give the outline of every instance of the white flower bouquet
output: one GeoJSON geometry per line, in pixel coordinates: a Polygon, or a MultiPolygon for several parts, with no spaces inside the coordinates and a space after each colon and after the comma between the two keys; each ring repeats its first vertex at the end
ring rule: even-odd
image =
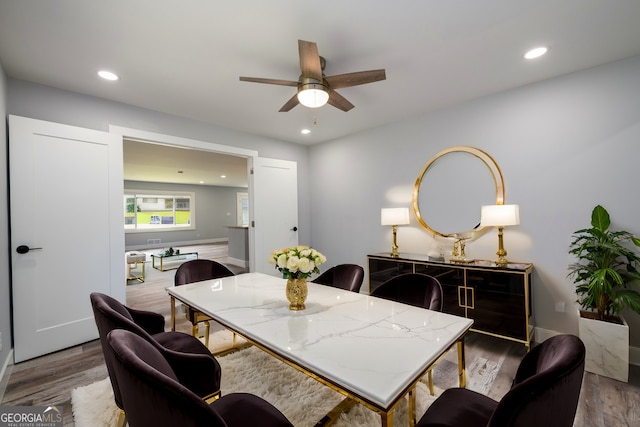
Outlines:
{"type": "Polygon", "coordinates": [[[282,273],[284,278],[289,279],[309,278],[312,274],[320,272],[318,266],[326,262],[326,256],[308,246],[298,246],[274,251],[269,259],[269,263],[274,264],[276,269],[282,273]]]}

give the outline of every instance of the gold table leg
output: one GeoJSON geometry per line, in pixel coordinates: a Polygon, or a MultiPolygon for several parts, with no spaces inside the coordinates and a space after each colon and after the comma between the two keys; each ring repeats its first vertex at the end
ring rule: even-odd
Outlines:
{"type": "Polygon", "coordinates": [[[393,427],[393,409],[385,413],[383,412],[380,413],[382,425],[382,427],[393,427]]]}
{"type": "Polygon", "coordinates": [[[466,388],[466,377],[465,364],[464,341],[464,337],[457,342],[458,358],[459,382],[459,386],[462,388],[466,388]]]}
{"type": "Polygon", "coordinates": [[[416,391],[415,387],[410,390],[409,389],[408,398],[408,413],[409,425],[410,427],[414,427],[416,423],[416,391]]]}
{"type": "Polygon", "coordinates": [[[175,331],[176,319],[176,315],[175,298],[172,294],[170,297],[171,303],[171,331],[175,331]]]}

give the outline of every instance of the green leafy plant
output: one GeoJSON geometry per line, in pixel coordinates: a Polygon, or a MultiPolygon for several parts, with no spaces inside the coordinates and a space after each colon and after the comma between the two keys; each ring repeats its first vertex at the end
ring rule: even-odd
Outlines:
{"type": "Polygon", "coordinates": [[[593,209],[591,220],[591,228],[586,228],[574,232],[569,254],[573,255],[577,258],[577,262],[570,265],[569,271],[576,287],[577,301],[583,310],[582,315],[608,321],[615,321],[622,309],[627,307],[640,314],[640,290],[637,285],[640,281],[640,274],[637,269],[640,264],[640,257],[635,247],[640,247],[640,240],[627,231],[613,231],[609,229],[611,222],[609,214],[606,209],[599,205],[593,209]],[[593,316],[588,316],[586,312],[594,312],[593,316]]]}

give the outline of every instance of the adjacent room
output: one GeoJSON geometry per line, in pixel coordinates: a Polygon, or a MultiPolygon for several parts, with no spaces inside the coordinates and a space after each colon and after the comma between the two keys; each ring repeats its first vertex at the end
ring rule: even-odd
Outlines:
{"type": "Polygon", "coordinates": [[[368,0],[309,2],[291,0],[230,2],[0,0],[0,165],[5,171],[0,178],[0,328],[0,425],[36,415],[56,426],[282,425],[389,426],[542,425],[588,427],[638,425],[640,413],[640,204],[633,192],[640,147],[640,3],[630,0],[403,2],[368,0]]]}

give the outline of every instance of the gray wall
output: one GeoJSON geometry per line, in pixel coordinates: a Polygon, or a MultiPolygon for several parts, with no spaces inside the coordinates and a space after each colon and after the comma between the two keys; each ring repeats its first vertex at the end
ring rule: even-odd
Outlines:
{"type": "MultiPolygon", "coordinates": [[[[566,277],[571,258],[566,254],[571,235],[575,230],[589,226],[591,210],[600,203],[610,211],[614,225],[640,235],[640,201],[637,196],[637,164],[640,157],[640,56],[465,103],[449,109],[311,147],[312,243],[327,256],[329,264],[351,262],[366,265],[366,254],[391,250],[391,229],[380,225],[380,208],[410,206],[414,182],[425,163],[440,150],[459,144],[481,148],[491,154],[502,169],[506,188],[506,202],[520,204],[521,225],[505,229],[505,244],[510,260],[535,263],[533,294],[536,325],[547,331],[578,333],[574,289],[566,277]],[[565,302],[566,312],[555,312],[556,302],[565,302]]],[[[427,253],[441,244],[420,227],[412,213],[412,225],[399,227],[398,244],[403,252],[427,253]]],[[[493,230],[467,246],[467,258],[496,259],[497,233],[493,230]]],[[[640,316],[628,312],[632,346],[640,348],[640,316]]]]}
{"type": "Polygon", "coordinates": [[[11,342],[12,333],[11,328],[10,281],[9,266],[9,253],[8,255],[9,241],[8,209],[7,202],[8,197],[7,190],[8,186],[7,177],[7,148],[8,144],[6,114],[7,106],[7,85],[4,70],[0,63],[0,116],[2,119],[0,121],[0,170],[5,172],[0,174],[0,207],[0,241],[0,333],[2,336],[2,348],[0,351],[0,374],[8,361],[9,353],[12,347],[11,342]]]}
{"type": "Polygon", "coordinates": [[[228,238],[228,226],[236,225],[236,214],[237,192],[247,192],[246,188],[197,185],[165,184],[135,181],[125,181],[124,185],[125,189],[164,191],[182,191],[195,193],[195,206],[196,230],[181,230],[161,232],[145,232],[125,233],[125,244],[127,249],[147,246],[147,239],[161,239],[163,243],[151,247],[168,247],[172,243],[221,241],[228,238]]]}

